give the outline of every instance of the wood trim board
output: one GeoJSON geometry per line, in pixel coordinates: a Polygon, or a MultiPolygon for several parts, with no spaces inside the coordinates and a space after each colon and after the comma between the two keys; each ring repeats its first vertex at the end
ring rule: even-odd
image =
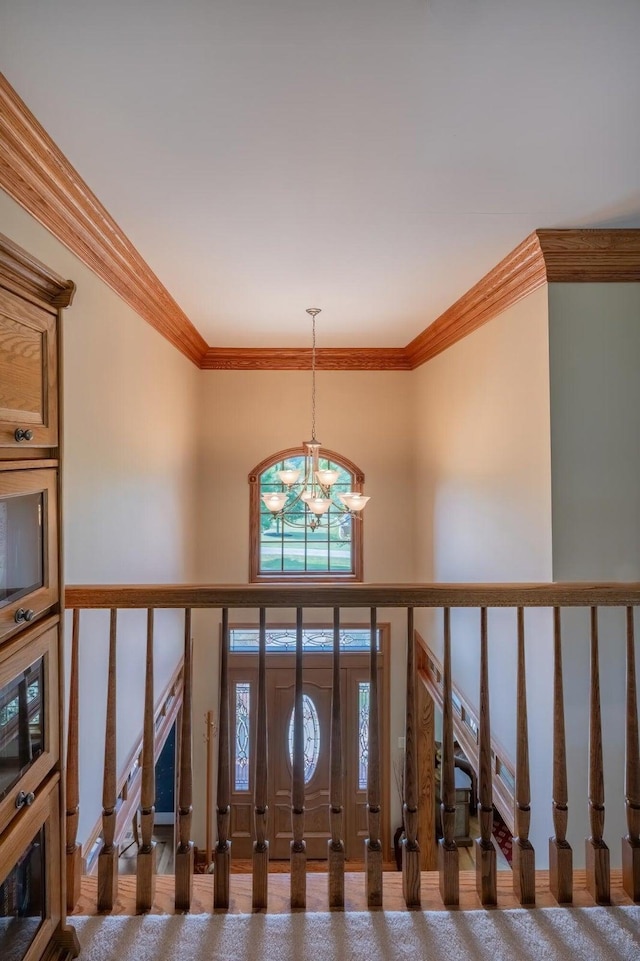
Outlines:
{"type": "MultiPolygon", "coordinates": [[[[309,370],[311,353],[309,348],[242,348],[209,346],[115,221],[0,72],[0,187],[42,224],[140,315],[199,368],[209,370],[309,370]]],[[[546,283],[562,282],[640,282],[640,229],[602,229],[540,229],[533,232],[459,299],[404,347],[374,348],[353,347],[320,349],[317,353],[317,369],[353,371],[414,370],[546,283]]],[[[31,264],[24,263],[25,284],[42,283],[30,276],[31,264]]],[[[67,304],[51,301],[55,308],[67,304]]]]}
{"type": "Polygon", "coordinates": [[[4,76],[0,73],[0,186],[69,249],[143,318],[197,365],[207,348],[206,342],[155,275],[134,246],[26,106],[4,76]]]}

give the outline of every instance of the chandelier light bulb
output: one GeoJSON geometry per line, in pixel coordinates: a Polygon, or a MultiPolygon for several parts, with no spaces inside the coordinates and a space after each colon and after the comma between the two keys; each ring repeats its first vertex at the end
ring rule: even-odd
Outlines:
{"type": "Polygon", "coordinates": [[[331,499],[317,496],[312,496],[307,501],[307,506],[316,516],[320,516],[326,513],[331,506],[331,499]]]}
{"type": "Polygon", "coordinates": [[[287,498],[287,494],[274,492],[274,493],[263,494],[262,499],[268,510],[275,514],[280,512],[284,508],[287,498]]]}
{"type": "Polygon", "coordinates": [[[301,472],[300,470],[292,469],[286,469],[277,472],[279,480],[286,486],[292,486],[297,482],[300,476],[301,472]]]}
{"type": "Polygon", "coordinates": [[[329,469],[316,470],[315,475],[317,480],[320,485],[325,488],[329,488],[339,480],[339,473],[337,470],[329,469]]]}
{"type": "Polygon", "coordinates": [[[341,501],[350,512],[359,512],[365,507],[370,498],[358,492],[350,492],[338,495],[341,501]]]}

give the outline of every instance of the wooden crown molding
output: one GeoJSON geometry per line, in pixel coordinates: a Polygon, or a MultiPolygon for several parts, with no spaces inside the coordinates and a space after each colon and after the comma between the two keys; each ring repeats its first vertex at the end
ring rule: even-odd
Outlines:
{"type": "Polygon", "coordinates": [[[75,291],[75,284],[70,280],[65,280],[30,255],[6,237],[0,233],[0,284],[19,295],[40,303],[45,303],[55,309],[64,308],[71,304],[75,291]]]}
{"type": "MultiPolygon", "coordinates": [[[[196,365],[208,370],[278,370],[311,369],[311,351],[307,348],[210,348],[134,247],[3,76],[0,73],[0,186],[76,255],[138,313],[196,365]]],[[[417,368],[546,283],[559,282],[640,282],[640,229],[543,229],[534,232],[404,348],[330,348],[317,351],[317,369],[334,370],[409,370],[417,368]]],[[[21,267],[25,291],[50,293],[61,278],[44,279],[41,265],[26,256],[21,267]]]]}
{"type": "Polygon", "coordinates": [[[611,282],[640,281],[640,229],[541,229],[535,231],[427,328],[406,346],[406,350],[413,370],[477,329],[546,283],[559,282],[611,282]]]}
{"type": "MultiPolygon", "coordinates": [[[[210,348],[203,356],[201,362],[202,369],[215,370],[304,370],[311,369],[312,361],[312,352],[310,348],[210,348]]],[[[316,369],[323,370],[362,371],[401,370],[411,370],[410,362],[405,348],[321,348],[316,351],[316,369]]]]}
{"type": "Polygon", "coordinates": [[[546,272],[541,247],[536,233],[534,232],[430,325],[408,344],[406,349],[410,358],[411,368],[415,369],[456,343],[541,286],[546,282],[546,272]]]}
{"type": "Polygon", "coordinates": [[[640,229],[542,229],[536,231],[546,269],[547,283],[564,282],[640,282],[640,229]]]}
{"type": "Polygon", "coordinates": [[[0,73],[0,186],[66,246],[130,306],[193,362],[198,364],[208,345],[125,235],[6,80],[0,73]]]}

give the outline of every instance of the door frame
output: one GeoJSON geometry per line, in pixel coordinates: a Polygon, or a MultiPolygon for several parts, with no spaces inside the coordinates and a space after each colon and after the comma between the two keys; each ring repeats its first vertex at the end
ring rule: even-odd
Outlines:
{"type": "MultiPolygon", "coordinates": [[[[390,675],[389,666],[390,622],[377,623],[380,634],[380,649],[378,654],[379,682],[381,769],[381,794],[383,815],[381,825],[381,841],[385,860],[392,861],[390,795],[391,787],[390,700],[390,675]]],[[[228,652],[228,674],[246,673],[246,679],[257,686],[258,656],[256,652],[228,652]]],[[[303,677],[305,669],[332,668],[332,649],[322,652],[315,651],[303,653],[303,677]]],[[[340,651],[340,669],[362,667],[363,658],[369,658],[369,652],[340,651]]],[[[277,660],[278,665],[293,672],[295,668],[295,652],[267,651],[267,670],[270,661],[277,660]]],[[[230,686],[230,760],[230,777],[233,784],[233,747],[235,735],[235,726],[233,712],[233,700],[230,686]]],[[[311,630],[325,630],[331,634],[334,626],[326,622],[304,622],[304,628],[311,630]]],[[[267,625],[267,630],[295,630],[295,624],[278,621],[267,625]]],[[[368,629],[369,625],[363,622],[341,623],[341,629],[368,629]]],[[[230,624],[228,629],[257,629],[256,623],[243,622],[230,624]]],[[[251,711],[250,736],[255,744],[255,711],[251,711]]],[[[250,767],[250,788],[246,795],[253,811],[251,776],[250,767]]],[[[341,707],[343,717],[346,721],[347,706],[342,696],[341,707]]],[[[222,649],[222,628],[220,627],[220,654],[222,649]]],[[[342,804],[345,808],[349,800],[345,797],[342,804]]],[[[253,818],[251,818],[251,834],[253,834],[253,818]]],[[[236,793],[231,785],[231,795],[236,793]]]]}

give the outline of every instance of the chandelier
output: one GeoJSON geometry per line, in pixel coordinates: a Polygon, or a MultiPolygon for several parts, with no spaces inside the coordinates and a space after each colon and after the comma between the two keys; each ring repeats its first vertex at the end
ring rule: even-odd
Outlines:
{"type": "Polygon", "coordinates": [[[283,490],[262,494],[262,501],[273,516],[286,522],[290,512],[299,515],[303,504],[305,522],[313,532],[319,527],[323,516],[331,512],[327,519],[329,525],[333,514],[339,524],[358,517],[370,498],[357,491],[349,491],[335,495],[331,488],[341,479],[339,471],[331,468],[320,468],[320,443],[316,438],[316,316],[321,312],[319,308],[310,308],[305,311],[312,317],[312,380],[311,403],[311,440],[303,442],[304,462],[303,469],[287,468],[278,471],[277,476],[283,490]]]}

